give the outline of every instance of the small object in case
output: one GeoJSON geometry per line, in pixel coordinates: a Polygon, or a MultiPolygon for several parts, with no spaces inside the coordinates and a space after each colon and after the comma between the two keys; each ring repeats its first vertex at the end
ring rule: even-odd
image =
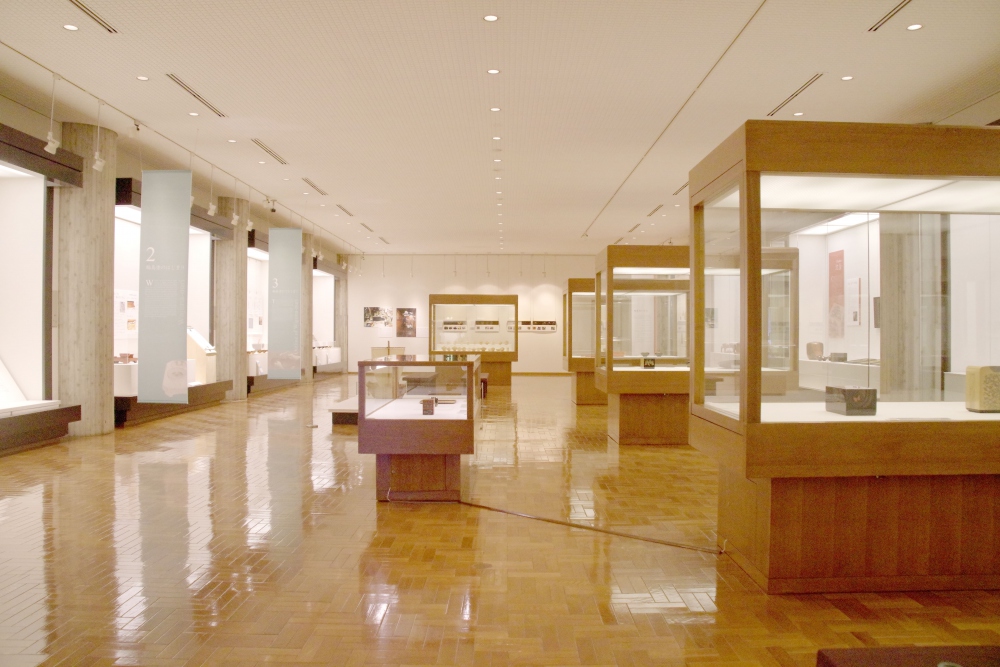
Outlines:
{"type": "Polygon", "coordinates": [[[832,362],[847,362],[847,353],[841,353],[831,352],[828,359],[832,362]]]}
{"type": "Polygon", "coordinates": [[[967,366],[966,371],[966,407],[969,411],[981,413],[991,413],[1000,412],[1000,366],[967,366]]]}
{"type": "Polygon", "coordinates": [[[836,386],[826,386],[826,410],[832,412],[848,416],[872,416],[876,415],[877,396],[876,389],[851,386],[840,387],[836,386]]]}
{"type": "MultiPolygon", "coordinates": [[[[642,368],[647,369],[655,369],[656,359],[654,358],[644,357],[642,360],[642,368]]],[[[648,354],[647,352],[643,354],[648,354]]]]}
{"type": "Polygon", "coordinates": [[[821,360],[823,356],[824,346],[822,342],[808,342],[806,345],[806,352],[808,360],[821,360]]]}
{"type": "Polygon", "coordinates": [[[436,401],[434,398],[430,398],[421,400],[422,408],[423,408],[422,415],[433,415],[436,401]]]}

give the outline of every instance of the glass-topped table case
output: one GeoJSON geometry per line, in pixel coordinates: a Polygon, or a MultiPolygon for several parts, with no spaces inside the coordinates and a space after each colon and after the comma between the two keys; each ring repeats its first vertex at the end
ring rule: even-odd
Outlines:
{"type": "Polygon", "coordinates": [[[884,590],[896,587],[956,587],[1000,584],[1000,560],[985,569],[971,565],[980,546],[1000,539],[1000,525],[979,532],[955,510],[933,518],[922,510],[925,494],[979,506],[1000,492],[1000,395],[987,389],[1000,380],[1000,258],[1000,132],[981,128],[750,120],[691,171],[694,307],[692,389],[692,445],[720,458],[726,498],[720,498],[719,541],[727,539],[733,557],[769,591],[884,590]],[[906,551],[895,567],[880,570],[871,551],[887,534],[906,551]],[[859,531],[849,549],[835,540],[810,539],[802,526],[815,530],[859,531]],[[960,551],[945,557],[919,535],[947,534],[960,551]],[[815,549],[816,562],[795,561],[800,538],[815,549]],[[879,517],[897,517],[872,534],[868,508],[879,507],[879,517]],[[741,516],[769,516],[750,527],[722,510],[742,506],[741,516]],[[785,505],[817,493],[830,502],[785,505]],[[772,532],[796,536],[770,548],[772,532]],[[823,572],[817,561],[845,564],[823,572]],[[892,498],[876,495],[892,484],[892,498]],[[974,492],[971,474],[985,486],[974,492]]]}
{"type": "Polygon", "coordinates": [[[593,278],[572,278],[567,280],[567,288],[563,296],[563,368],[571,373],[573,402],[579,405],[605,405],[608,399],[604,392],[596,388],[594,370],[596,319],[596,299],[593,278]]]}
{"type": "Polygon", "coordinates": [[[488,374],[490,385],[510,385],[511,363],[518,360],[518,295],[446,294],[430,294],[429,299],[430,324],[429,333],[429,354],[469,353],[479,355],[482,365],[482,372],[488,374]]]}
{"type": "Polygon", "coordinates": [[[474,453],[474,435],[480,407],[480,359],[477,355],[455,354],[395,355],[359,362],[358,421],[358,453],[376,454],[376,490],[378,500],[458,500],[460,489],[460,455],[474,453]]]}
{"type": "Polygon", "coordinates": [[[659,246],[611,245],[597,256],[595,284],[596,301],[595,334],[596,342],[595,385],[608,395],[608,434],[619,444],[687,444],[689,372],[688,359],[688,301],[690,279],[688,246],[659,246]]]}

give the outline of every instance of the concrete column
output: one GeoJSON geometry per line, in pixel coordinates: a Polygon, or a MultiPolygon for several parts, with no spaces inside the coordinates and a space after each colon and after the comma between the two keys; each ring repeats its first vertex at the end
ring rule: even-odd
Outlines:
{"type": "Polygon", "coordinates": [[[111,432],[114,428],[113,363],[114,208],[115,201],[117,134],[102,128],[100,134],[100,152],[106,163],[102,173],[92,169],[97,126],[64,122],[62,133],[62,147],[84,157],[83,188],[58,187],[54,237],[56,259],[53,302],[53,364],[58,367],[57,398],[65,405],[81,405],[82,420],[70,425],[70,435],[93,435],[111,432]]]}
{"type": "Polygon", "coordinates": [[[216,240],[214,244],[215,288],[215,300],[214,321],[217,374],[219,380],[233,380],[233,389],[226,393],[226,400],[247,400],[247,248],[248,242],[246,226],[249,208],[247,200],[228,197],[218,197],[218,215],[231,218],[235,209],[240,221],[234,229],[234,238],[230,240],[216,240]]]}
{"type": "Polygon", "coordinates": [[[314,378],[313,370],[313,262],[314,238],[312,234],[303,233],[302,278],[300,316],[301,342],[301,353],[303,373],[302,382],[312,382],[314,378]]]}

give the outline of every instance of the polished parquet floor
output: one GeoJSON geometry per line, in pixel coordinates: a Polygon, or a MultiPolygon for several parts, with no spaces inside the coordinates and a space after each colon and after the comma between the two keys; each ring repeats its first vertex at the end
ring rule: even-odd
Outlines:
{"type": "Polygon", "coordinates": [[[605,408],[572,405],[568,378],[516,378],[512,390],[490,387],[474,456],[463,457],[463,499],[474,504],[685,545],[669,546],[457,504],[379,504],[374,501],[374,457],[357,454],[356,427],[331,428],[328,407],[352,390],[356,379],[340,377],[119,431],[106,437],[67,439],[61,444],[0,458],[0,666],[48,665],[800,665],[814,665],[817,648],[926,644],[1000,644],[1000,592],[766,596],[724,555],[715,554],[716,471],[712,461],[690,448],[619,448],[605,437],[605,408]]]}

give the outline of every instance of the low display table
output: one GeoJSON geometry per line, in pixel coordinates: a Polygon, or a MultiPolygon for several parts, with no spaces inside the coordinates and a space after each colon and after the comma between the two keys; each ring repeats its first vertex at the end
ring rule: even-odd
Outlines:
{"type": "Polygon", "coordinates": [[[480,403],[480,358],[475,355],[396,355],[359,362],[358,429],[358,453],[376,455],[376,496],[378,501],[459,501],[461,489],[461,454],[474,454],[474,438],[480,403]]]}

